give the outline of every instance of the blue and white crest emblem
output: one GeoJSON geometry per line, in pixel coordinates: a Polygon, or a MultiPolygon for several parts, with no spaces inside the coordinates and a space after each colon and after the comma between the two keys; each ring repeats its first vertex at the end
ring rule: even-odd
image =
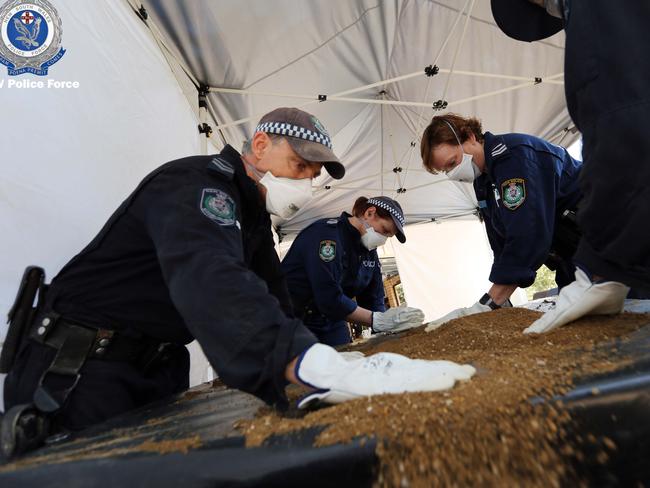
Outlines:
{"type": "Polygon", "coordinates": [[[62,40],[62,22],[55,8],[46,0],[9,0],[0,9],[0,64],[7,65],[9,76],[14,76],[26,73],[42,76],[48,75],[48,68],[58,61],[66,52],[61,46],[62,40]]]}

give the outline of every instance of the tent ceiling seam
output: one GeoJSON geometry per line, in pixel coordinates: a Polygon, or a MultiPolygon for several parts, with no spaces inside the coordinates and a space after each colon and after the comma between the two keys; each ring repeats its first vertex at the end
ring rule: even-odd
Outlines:
{"type": "Polygon", "coordinates": [[[315,52],[323,47],[343,33],[357,24],[372,10],[379,8],[380,4],[377,4],[364,10],[355,21],[338,31],[322,43],[314,48],[296,58],[283,66],[252,82],[245,87],[248,88],[276,74],[289,67],[315,52]]]}

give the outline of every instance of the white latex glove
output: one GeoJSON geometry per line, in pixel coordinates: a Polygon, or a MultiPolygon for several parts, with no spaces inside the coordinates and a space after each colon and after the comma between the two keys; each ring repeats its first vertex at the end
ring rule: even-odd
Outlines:
{"type": "Polygon", "coordinates": [[[388,331],[395,332],[404,330],[422,325],[424,318],[424,314],[420,309],[402,306],[400,307],[389,308],[386,312],[373,312],[373,320],[372,327],[375,332],[386,332],[388,331]]]}
{"type": "Polygon", "coordinates": [[[577,267],[575,273],[576,280],[561,290],[554,309],[547,312],[524,331],[525,334],[537,334],[547,332],[577,319],[585,315],[610,314],[615,314],[623,312],[624,300],[631,288],[619,282],[609,281],[593,284],[586,273],[577,267]]]}
{"type": "Polygon", "coordinates": [[[364,358],[365,356],[364,352],[358,351],[342,351],[338,353],[347,361],[352,361],[364,358]]]}
{"type": "Polygon", "coordinates": [[[461,365],[448,361],[414,360],[401,355],[390,353],[379,353],[366,357],[355,359],[347,359],[330,346],[318,343],[309,348],[298,361],[295,369],[297,378],[302,382],[317,389],[300,400],[298,407],[302,409],[307,407],[313,402],[318,401],[334,404],[361,397],[389,393],[397,393],[421,391],[437,391],[451,389],[456,381],[469,380],[475,373],[475,368],[469,365],[461,365]]]}
{"type": "Polygon", "coordinates": [[[438,319],[427,324],[425,331],[428,332],[435,330],[447,322],[454,319],[474,314],[490,311],[493,310],[488,305],[484,305],[477,301],[475,304],[470,307],[465,307],[457,309],[438,319]]]}

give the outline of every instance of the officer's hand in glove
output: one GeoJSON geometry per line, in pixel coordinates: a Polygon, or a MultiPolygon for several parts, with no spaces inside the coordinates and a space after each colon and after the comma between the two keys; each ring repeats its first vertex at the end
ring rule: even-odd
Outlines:
{"type": "Polygon", "coordinates": [[[375,332],[385,332],[389,331],[394,332],[404,330],[422,325],[424,318],[424,314],[420,309],[402,306],[388,309],[386,312],[373,312],[372,319],[372,327],[375,332]]]}
{"type": "Polygon", "coordinates": [[[390,353],[379,353],[355,359],[344,357],[332,347],[318,343],[305,351],[297,361],[295,369],[296,376],[302,383],[317,389],[301,400],[297,407],[302,409],[314,402],[322,402],[334,404],[357,398],[379,394],[446,390],[452,388],[456,381],[469,380],[475,373],[474,367],[467,365],[461,365],[448,361],[414,360],[401,355],[390,353]]]}
{"type": "Polygon", "coordinates": [[[595,314],[616,314],[622,312],[625,298],[631,288],[619,282],[609,281],[593,283],[583,270],[576,268],[575,275],[576,281],[568,285],[561,290],[554,309],[546,313],[525,330],[524,334],[537,334],[547,332],[577,319],[585,315],[595,314]]]}
{"type": "Polygon", "coordinates": [[[470,307],[465,307],[454,310],[446,315],[438,319],[427,324],[425,331],[428,332],[435,330],[447,322],[451,320],[465,316],[489,311],[491,310],[490,306],[479,303],[481,302],[477,302],[470,307]]]}

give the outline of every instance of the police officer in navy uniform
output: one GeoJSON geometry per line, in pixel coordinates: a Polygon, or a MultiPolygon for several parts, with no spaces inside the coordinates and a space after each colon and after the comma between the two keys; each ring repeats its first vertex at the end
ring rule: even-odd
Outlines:
{"type": "MultiPolygon", "coordinates": [[[[287,219],[312,197],[311,179],[320,173],[322,165],[333,178],[342,178],[345,170],[332,151],[330,136],[317,118],[295,108],[279,108],[262,117],[243,156],[228,145],[219,155],[190,157],[167,163],[149,174],[108,220],[95,239],[62,269],[48,288],[43,286],[37,309],[18,351],[5,382],[5,412],[0,427],[1,449],[8,457],[40,445],[48,434],[63,429],[76,430],[185,389],[188,385],[189,360],[184,345],[196,338],[219,377],[229,386],[246,391],[281,409],[288,404],[284,390],[288,381],[313,387],[321,401],[334,403],[362,396],[395,391],[430,391],[453,386],[454,380],[471,378],[474,368],[449,363],[417,362],[417,371],[413,371],[413,360],[401,356],[399,364],[379,354],[349,362],[331,347],[318,343],[316,338],[292,313],[292,307],[272,238],[269,212],[287,219]],[[365,361],[375,361],[376,369],[365,368],[365,361]],[[403,386],[405,371],[409,371],[410,384],[403,386]]],[[[19,321],[11,321],[9,335],[21,337],[24,331],[13,331],[19,321]]]]}
{"type": "Polygon", "coordinates": [[[497,24],[505,34],[515,39],[529,42],[543,39],[565,29],[565,92],[569,114],[582,134],[584,165],[580,178],[580,186],[583,196],[578,221],[582,235],[574,260],[576,281],[561,291],[554,310],[548,312],[524,332],[543,333],[588,314],[614,314],[622,311],[626,294],[633,288],[633,297],[644,298],[650,297],[650,184],[650,139],[647,134],[647,126],[650,115],[650,90],[648,84],[650,77],[650,32],[647,27],[650,16],[650,2],[633,0],[614,2],[606,0],[491,0],[492,11],[497,24]]]}
{"type": "Polygon", "coordinates": [[[571,157],[565,149],[533,136],[517,133],[496,135],[483,131],[479,120],[452,114],[434,117],[422,136],[421,152],[425,169],[435,173],[444,172],[449,179],[473,184],[494,257],[489,279],[493,284],[489,291],[472,306],[456,310],[432,323],[431,330],[453,318],[511,305],[508,299],[517,287],[529,287],[535,280],[537,269],[544,263],[556,271],[556,283],[561,288],[573,281],[573,265],[571,260],[580,237],[575,220],[576,210],[581,197],[578,184],[582,163],[571,157]]]}
{"type": "Polygon", "coordinates": [[[420,310],[407,307],[397,307],[385,313],[383,280],[376,248],[383,245],[389,237],[395,236],[402,244],[406,240],[403,229],[405,218],[401,207],[397,201],[384,196],[371,198],[361,197],[356,200],[351,215],[344,211],[338,219],[323,219],[316,221],[300,232],[282,262],[282,268],[285,273],[296,316],[302,318],[307,327],[325,344],[336,346],[351,342],[347,321],[373,326],[374,331],[400,330],[421,325],[425,315],[420,310]]]}

